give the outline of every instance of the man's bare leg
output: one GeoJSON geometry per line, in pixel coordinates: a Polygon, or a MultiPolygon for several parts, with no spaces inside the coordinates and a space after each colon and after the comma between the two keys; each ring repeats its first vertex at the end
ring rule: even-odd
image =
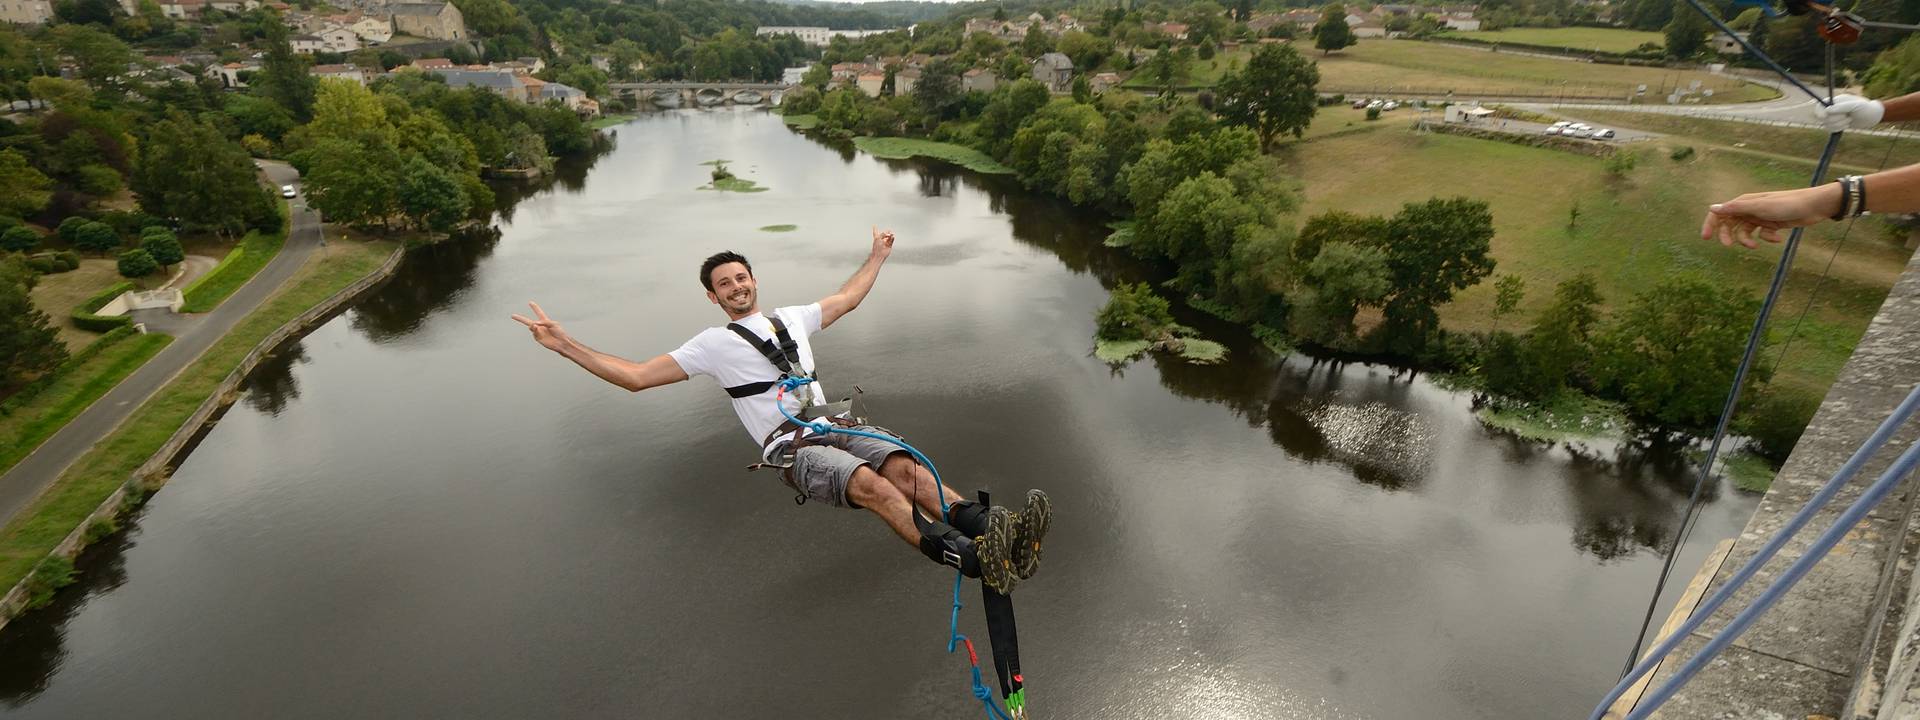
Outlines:
{"type": "Polygon", "coordinates": [[[912,498],[915,505],[929,517],[942,520],[941,497],[949,505],[962,501],[963,497],[951,489],[939,483],[928,469],[914,460],[911,455],[903,452],[897,452],[888,456],[881,465],[880,472],[902,496],[912,498]]]}
{"type": "Polygon", "coordinates": [[[855,470],[848,483],[847,493],[848,499],[878,516],[904,541],[914,548],[919,548],[920,534],[912,518],[913,508],[906,495],[899,491],[893,483],[866,466],[861,466],[855,470]]]}

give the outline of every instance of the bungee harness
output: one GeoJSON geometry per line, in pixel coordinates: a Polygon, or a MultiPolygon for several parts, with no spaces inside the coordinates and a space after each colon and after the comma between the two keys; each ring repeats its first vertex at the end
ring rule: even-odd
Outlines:
{"type": "MultiPolygon", "coordinates": [[[[964,643],[971,668],[971,694],[982,703],[990,718],[1001,720],[1027,720],[1023,676],[1019,665],[1015,618],[1011,598],[989,586],[977,567],[978,559],[960,551],[972,540],[954,526],[971,526],[981,521],[990,504],[987,491],[981,490],[978,503],[946,503],[943,493],[935,491],[941,502],[942,518],[930,521],[916,510],[911,513],[920,535],[920,547],[929,558],[956,569],[950,617],[948,653],[964,643]],[[990,690],[982,681],[978,657],[971,640],[957,631],[957,619],[962,605],[960,593],[969,560],[975,561],[975,575],[982,575],[981,588],[992,657],[1006,710],[993,702],[990,690]]],[[[763,440],[763,449],[788,432],[795,437],[783,446],[777,457],[747,466],[749,471],[767,467],[779,469],[794,487],[802,487],[791,474],[796,453],[832,432],[881,440],[901,447],[932,474],[937,484],[942,484],[937,468],[924,454],[896,436],[853,429],[868,422],[859,408],[860,389],[840,402],[814,405],[811,386],[818,377],[801,362],[797,343],[777,315],[768,315],[774,338],[765,340],[735,321],[726,327],[763,355],[781,374],[774,380],[726,387],[729,396],[739,399],[774,391],[776,406],[786,419],[763,440]],[[787,410],[783,401],[788,390],[797,390],[801,408],[797,416],[787,410]]],[[[805,504],[805,491],[797,491],[796,504],[805,504]]]]}

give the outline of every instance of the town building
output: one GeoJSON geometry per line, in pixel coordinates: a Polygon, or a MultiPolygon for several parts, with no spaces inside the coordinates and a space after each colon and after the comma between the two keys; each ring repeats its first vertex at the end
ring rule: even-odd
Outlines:
{"type": "Polygon", "coordinates": [[[397,3],[385,6],[385,10],[391,14],[394,29],[397,33],[438,40],[466,40],[468,36],[461,13],[452,3],[426,2],[422,3],[397,3]]]}
{"type": "Polygon", "coordinates": [[[316,65],[309,69],[309,74],[317,78],[324,79],[346,80],[365,86],[369,81],[368,73],[354,64],[342,64],[316,65]]]}
{"type": "Polygon", "coordinates": [[[997,76],[993,71],[979,68],[973,68],[962,73],[962,89],[966,92],[991,92],[997,87],[997,76]]]}
{"type": "Polygon", "coordinates": [[[1063,53],[1054,52],[1043,55],[1034,61],[1032,68],[1032,75],[1035,80],[1048,87],[1051,92],[1065,92],[1071,88],[1074,67],[1072,61],[1063,53]]]}

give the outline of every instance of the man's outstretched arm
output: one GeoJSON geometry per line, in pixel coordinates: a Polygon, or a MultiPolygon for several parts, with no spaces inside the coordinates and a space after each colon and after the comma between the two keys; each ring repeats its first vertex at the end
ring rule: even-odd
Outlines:
{"type": "Polygon", "coordinates": [[[555,321],[551,320],[537,304],[529,302],[537,319],[516,314],[511,317],[529,328],[537,342],[574,362],[603,380],[633,392],[689,379],[687,373],[669,355],[662,355],[645,362],[636,362],[594,350],[575,340],[555,321]]]}
{"type": "Polygon", "coordinates": [[[864,299],[874,284],[881,266],[890,254],[894,239],[893,232],[878,230],[876,226],[873,231],[873,244],[869,256],[859,269],[835,294],[827,296],[820,301],[822,314],[821,325],[823,329],[858,306],[864,299]]]}

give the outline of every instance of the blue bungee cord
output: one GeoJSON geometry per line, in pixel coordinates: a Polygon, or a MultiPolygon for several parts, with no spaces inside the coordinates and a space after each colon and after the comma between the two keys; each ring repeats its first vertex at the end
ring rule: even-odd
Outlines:
{"type": "MultiPolygon", "coordinates": [[[[777,383],[776,405],[786,419],[802,428],[821,434],[838,433],[884,441],[900,447],[909,453],[932,474],[936,482],[936,496],[939,500],[943,521],[951,523],[950,508],[941,490],[945,486],[934,464],[927,456],[900,438],[888,435],[840,427],[824,420],[804,421],[788,412],[784,404],[784,393],[815,381],[809,377],[786,376],[777,383]]],[[[957,617],[962,606],[961,593],[964,575],[956,568],[952,601],[947,652],[952,653],[961,642],[966,645],[971,667],[972,694],[988,711],[988,717],[1009,720],[1013,720],[992,701],[991,691],[982,681],[977,655],[970,640],[957,631],[957,617]]]]}

